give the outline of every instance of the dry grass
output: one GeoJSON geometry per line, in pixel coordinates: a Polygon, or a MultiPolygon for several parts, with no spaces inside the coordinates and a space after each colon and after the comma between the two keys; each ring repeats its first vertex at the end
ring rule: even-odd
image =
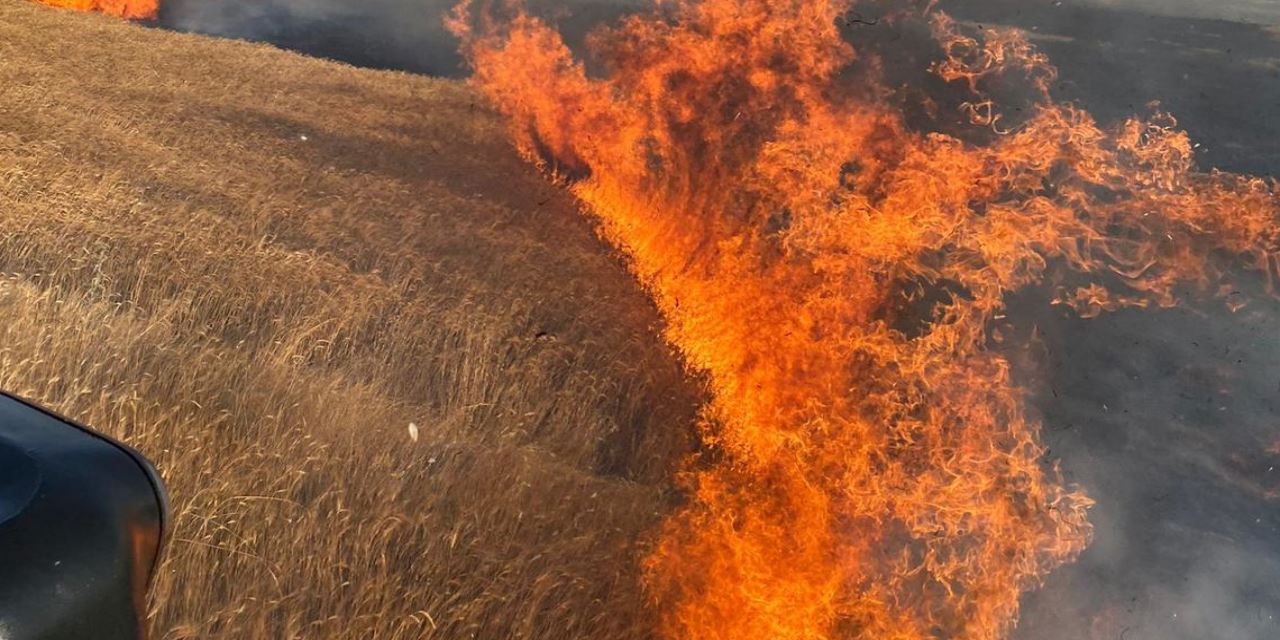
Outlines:
{"type": "Polygon", "coordinates": [[[545,185],[507,147],[499,122],[460,84],[398,74],[361,71],[261,47],[149,30],[94,16],[58,12],[17,0],[0,0],[0,360],[0,386],[52,406],[138,446],[158,463],[173,492],[177,526],[152,607],[156,638],[644,638],[650,634],[634,567],[640,545],[671,501],[668,478],[683,449],[698,399],[671,354],[655,338],[656,313],[562,194],[545,185]],[[409,439],[409,422],[420,425],[420,441],[409,439]]]}

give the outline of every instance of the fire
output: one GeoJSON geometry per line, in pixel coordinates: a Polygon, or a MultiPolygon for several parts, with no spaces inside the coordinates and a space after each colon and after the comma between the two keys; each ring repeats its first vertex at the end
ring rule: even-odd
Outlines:
{"type": "Polygon", "coordinates": [[[41,3],[56,7],[84,11],[92,11],[123,18],[135,20],[155,19],[159,15],[160,0],[37,0],[41,3]]]}
{"type": "Polygon", "coordinates": [[[1088,546],[1090,500],[1080,488],[1067,486],[1043,446],[1004,358],[992,350],[1007,294],[1031,286],[1052,286],[1059,301],[1088,316],[1123,307],[1174,306],[1181,290],[1214,292],[1230,266],[1274,274],[1280,197],[1273,181],[1195,169],[1189,139],[1161,112],[1104,128],[1080,107],[1052,99],[1053,66],[1015,31],[968,32],[938,12],[902,10],[892,20],[926,25],[938,53],[931,74],[969,97],[962,108],[971,124],[949,131],[908,116],[904,94],[886,78],[895,52],[843,38],[837,23],[854,7],[852,0],[669,0],[590,39],[603,71],[589,74],[551,27],[508,2],[478,8],[464,1],[450,23],[476,71],[472,81],[508,117],[518,146],[566,181],[599,221],[602,234],[623,252],[667,319],[666,337],[708,381],[711,394],[700,429],[707,449],[687,466],[688,503],[667,520],[643,566],[665,637],[696,640],[1005,638],[1017,619],[1020,596],[1088,546]],[[1003,110],[991,89],[1015,85],[1030,97],[1017,109],[1003,110]]]}

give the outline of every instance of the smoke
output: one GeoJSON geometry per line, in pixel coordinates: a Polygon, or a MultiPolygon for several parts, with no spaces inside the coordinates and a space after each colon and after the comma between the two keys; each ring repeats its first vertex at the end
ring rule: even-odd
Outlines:
{"type": "MultiPolygon", "coordinates": [[[[1280,437],[1280,346],[1272,339],[1280,329],[1280,307],[1256,284],[1243,295],[1256,302],[1237,314],[1206,305],[1152,312],[1125,311],[1088,320],[1046,309],[1042,299],[1011,301],[1010,317],[1022,318],[1022,331],[1007,342],[1027,387],[1034,391],[1030,403],[1043,417],[1045,442],[1071,481],[1080,482],[1098,502],[1091,514],[1095,539],[1078,561],[1051,574],[1043,588],[1028,594],[1016,640],[1257,640],[1280,637],[1280,449],[1275,446],[1280,437]]],[[[1280,3],[1243,1],[1105,0],[1012,3],[1001,0],[948,0],[942,4],[958,18],[976,24],[1010,24],[1026,30],[1062,71],[1055,92],[1085,106],[1103,121],[1115,121],[1153,101],[1176,116],[1195,142],[1200,166],[1263,175],[1280,176],[1280,81],[1280,39],[1271,24],[1280,23],[1280,3]]]]}
{"type": "Polygon", "coordinates": [[[944,0],[941,6],[961,20],[984,25],[1011,25],[1025,30],[1036,46],[1046,52],[1063,73],[1054,92],[1062,98],[1080,102],[1104,123],[1118,121],[1154,102],[1177,117],[1180,125],[1198,142],[1197,158],[1203,166],[1256,174],[1275,174],[1274,159],[1280,156],[1280,121],[1274,110],[1280,99],[1280,36],[1271,24],[1280,24],[1280,3],[1234,0],[1212,3],[1157,0],[1074,0],[1026,2],[1022,0],[944,0]],[[1270,23],[1244,20],[1242,16],[1271,17],[1270,23]]]}
{"type": "MultiPolygon", "coordinates": [[[[1059,95],[1080,101],[1104,122],[1122,119],[1155,100],[1179,118],[1180,126],[1204,144],[1196,150],[1203,164],[1237,172],[1266,173],[1269,159],[1280,156],[1280,118],[1268,117],[1267,110],[1280,102],[1280,42],[1272,25],[1280,23],[1280,4],[1269,0],[1226,0],[1212,3],[1190,0],[942,0],[938,6],[961,19],[988,25],[1010,25],[1025,29],[1064,72],[1059,95]],[[1240,87],[1249,87],[1253,100],[1233,99],[1240,87]]],[[[167,28],[263,42],[364,67],[394,69],[445,77],[464,77],[468,72],[457,50],[459,42],[441,24],[455,0],[165,0],[157,24],[167,28]]],[[[651,0],[530,0],[531,13],[552,22],[572,49],[581,49],[585,34],[593,28],[651,5],[651,0]]]]}
{"type": "MultiPolygon", "coordinates": [[[[1280,328],[1280,304],[1264,303],[1236,314],[1206,308],[1120,313],[1084,321],[1066,314],[1038,312],[1043,303],[1016,305],[1010,316],[1027,319],[1021,348],[1038,355],[1022,369],[1046,425],[1045,440],[1072,480],[1086,486],[1098,503],[1091,515],[1096,537],[1079,561],[1052,574],[1044,588],[1029,594],[1016,639],[1059,640],[1258,640],[1280,636],[1280,571],[1280,449],[1276,449],[1280,351],[1272,338],[1280,328]]],[[[1016,9],[991,0],[955,0],[950,9],[969,21],[1013,24],[1027,30],[1063,71],[1059,94],[1082,103],[1104,120],[1115,120],[1153,100],[1170,110],[1198,143],[1197,156],[1203,166],[1264,175],[1280,175],[1280,120],[1273,105],[1280,104],[1280,40],[1264,23],[1280,21],[1280,4],[1247,2],[1193,3],[1102,0],[1084,3],[1026,3],[1016,9]],[[1251,91],[1249,99],[1238,99],[1245,86],[1251,91]]],[[[1251,300],[1266,299],[1262,291],[1249,291],[1251,300]]]]}
{"type": "MultiPolygon", "coordinates": [[[[1096,537],[1079,561],[1052,574],[1043,589],[1029,593],[1017,640],[1259,640],[1280,636],[1280,514],[1280,456],[1276,450],[1280,351],[1272,338],[1280,329],[1280,307],[1272,302],[1235,315],[1205,308],[1117,314],[1084,321],[1064,313],[1045,313],[1043,302],[1023,303],[1010,314],[1027,320],[1019,347],[1037,355],[1022,369],[1045,423],[1045,441],[1071,478],[1086,487],[1098,503],[1091,515],[1096,537]]],[[[1280,119],[1272,106],[1280,103],[1280,83],[1275,82],[1280,43],[1264,26],[1215,18],[1239,17],[1246,4],[1226,3],[1181,12],[1175,3],[1146,9],[1141,1],[1026,5],[1014,10],[990,1],[951,3],[953,12],[974,22],[1011,23],[1028,30],[1063,71],[1059,94],[1084,104],[1103,120],[1115,120],[1151,101],[1160,101],[1196,139],[1198,161],[1204,166],[1264,175],[1280,175],[1280,119]],[[1243,87],[1251,87],[1252,99],[1237,99],[1243,87]]]]}
{"type": "MultiPolygon", "coordinates": [[[[157,24],[166,28],[264,42],[365,67],[395,69],[458,78],[465,74],[456,39],[442,27],[442,21],[455,0],[165,0],[157,24]]],[[[1092,33],[1087,42],[1141,42],[1143,37],[1169,24],[1185,30],[1187,18],[1265,25],[1280,24],[1280,4],[1270,0],[1230,0],[1208,3],[1197,0],[1067,0],[1030,2],[1001,0],[943,0],[940,6],[949,11],[997,23],[1015,23],[1052,32],[1092,33]],[[1152,21],[1158,15],[1172,22],[1152,21]]],[[[652,4],[647,0],[534,0],[530,2],[533,14],[552,19],[571,46],[580,45],[584,34],[594,26],[652,4]]],[[[1132,77],[1140,85],[1180,86],[1158,72],[1154,78],[1132,77]]],[[[1155,71],[1171,69],[1177,65],[1163,64],[1146,67],[1155,71]]],[[[1140,66],[1129,62],[1128,69],[1140,66]]]]}
{"type": "MultiPolygon", "coordinates": [[[[1280,328],[1280,303],[1262,302],[1235,314],[1205,307],[1138,313],[1126,311],[1085,321],[1062,313],[1033,315],[1010,342],[1024,357],[1011,357],[1035,393],[1031,403],[1045,416],[1045,441],[1071,478],[1087,487],[1098,503],[1091,515],[1096,538],[1077,563],[1051,574],[1044,589],[1029,595],[1017,638],[1044,640],[1116,639],[1135,640],[1258,640],[1276,637],[1280,626],[1280,528],[1280,449],[1276,449],[1280,348],[1272,338],[1280,328]]],[[[1011,318],[1043,307],[1024,299],[1011,305],[1011,318]]]]}
{"type": "MultiPolygon", "coordinates": [[[[393,69],[446,77],[461,77],[467,74],[458,51],[458,41],[442,27],[444,19],[456,1],[450,0],[167,0],[163,3],[157,25],[169,29],[270,43],[280,47],[369,68],[393,69]]],[[[560,25],[572,44],[580,45],[585,33],[593,26],[614,19],[644,4],[639,0],[537,0],[530,3],[534,12],[560,25]]]]}
{"type": "Polygon", "coordinates": [[[159,25],[171,29],[271,43],[281,47],[366,67],[397,69],[435,75],[458,75],[461,71],[455,49],[439,21],[450,4],[447,0],[363,0],[356,2],[333,0],[170,0],[163,4],[159,19],[159,25]]]}

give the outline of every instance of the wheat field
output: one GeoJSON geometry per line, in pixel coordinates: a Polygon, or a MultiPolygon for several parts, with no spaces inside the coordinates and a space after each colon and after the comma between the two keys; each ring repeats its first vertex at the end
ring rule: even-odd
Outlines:
{"type": "Polygon", "coordinates": [[[172,493],[176,524],[150,607],[155,638],[612,638],[644,638],[652,635],[635,565],[653,527],[677,498],[670,479],[687,449],[701,393],[657,336],[658,314],[566,196],[521,162],[506,142],[501,123],[462,83],[346,67],[261,46],[165,32],[13,0],[0,2],[0,385],[129,442],[156,462],[172,493]]]}

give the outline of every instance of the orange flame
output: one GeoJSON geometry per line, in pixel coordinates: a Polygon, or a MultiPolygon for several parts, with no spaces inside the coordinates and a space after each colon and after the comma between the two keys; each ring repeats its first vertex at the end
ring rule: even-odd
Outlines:
{"type": "Polygon", "coordinates": [[[36,0],[46,5],[73,10],[98,12],[118,17],[135,20],[144,20],[153,19],[158,16],[160,5],[160,0],[36,0]]]}
{"type": "Polygon", "coordinates": [[[1273,181],[1195,170],[1188,138],[1162,113],[1104,130],[1084,110],[1048,95],[1055,69],[1015,31],[990,31],[971,37],[941,14],[902,13],[896,20],[928,20],[940,56],[931,71],[973,97],[964,107],[975,126],[952,135],[913,127],[884,77],[886,57],[843,39],[837,25],[853,0],[666,0],[654,15],[634,17],[591,38],[605,71],[591,77],[552,29],[510,2],[477,10],[464,1],[450,22],[476,71],[472,82],[509,116],[515,140],[526,153],[560,173],[601,222],[602,233],[623,252],[667,319],[666,336],[709,381],[711,396],[700,430],[708,450],[688,466],[689,503],[668,519],[644,565],[665,637],[705,640],[1001,638],[1016,622],[1021,594],[1089,544],[1088,496],[1064,484],[1042,445],[1004,358],[988,348],[1007,293],[1043,283],[1059,289],[1059,301],[1088,316],[1124,306],[1174,305],[1177,284],[1206,291],[1225,277],[1211,256],[1226,253],[1258,272],[1274,273],[1280,199],[1273,181]],[[1019,81],[1035,96],[1020,118],[1007,117],[984,91],[1019,81]]]}

